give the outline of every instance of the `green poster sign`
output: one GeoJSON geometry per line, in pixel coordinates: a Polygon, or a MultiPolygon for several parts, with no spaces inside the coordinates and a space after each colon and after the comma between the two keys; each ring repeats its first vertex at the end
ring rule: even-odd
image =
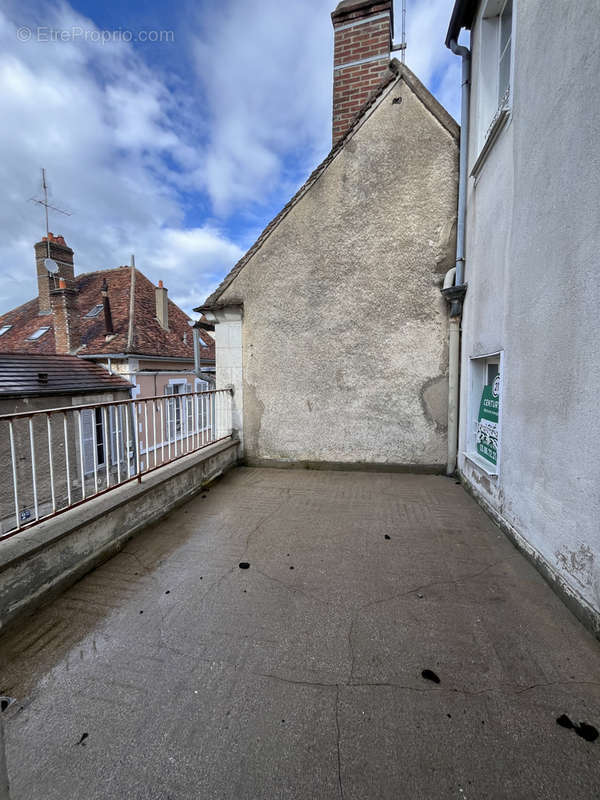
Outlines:
{"type": "Polygon", "coordinates": [[[478,454],[491,464],[496,465],[497,461],[498,435],[500,378],[498,374],[491,385],[486,385],[483,389],[478,416],[476,440],[476,449],[478,454]]]}

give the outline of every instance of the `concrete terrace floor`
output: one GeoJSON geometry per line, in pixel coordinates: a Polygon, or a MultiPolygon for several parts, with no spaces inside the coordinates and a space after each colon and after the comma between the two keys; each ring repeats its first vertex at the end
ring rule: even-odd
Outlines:
{"type": "Polygon", "coordinates": [[[219,483],[128,543],[125,550],[1,638],[0,690],[17,699],[4,714],[13,800],[171,799],[236,800],[293,798],[347,800],[415,798],[595,798],[600,796],[600,739],[591,743],[555,723],[560,714],[600,727],[600,648],[533,569],[455,481],[443,477],[239,468],[226,475],[219,483]],[[422,669],[433,669],[441,679],[439,686],[422,678],[422,669]]]}

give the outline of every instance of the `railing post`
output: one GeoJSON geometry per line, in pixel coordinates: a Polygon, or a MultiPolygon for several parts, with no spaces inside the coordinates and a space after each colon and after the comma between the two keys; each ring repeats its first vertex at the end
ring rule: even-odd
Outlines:
{"type": "Polygon", "coordinates": [[[5,749],[4,728],[2,717],[2,712],[0,709],[0,800],[10,800],[9,793],[9,783],[5,749]]]}

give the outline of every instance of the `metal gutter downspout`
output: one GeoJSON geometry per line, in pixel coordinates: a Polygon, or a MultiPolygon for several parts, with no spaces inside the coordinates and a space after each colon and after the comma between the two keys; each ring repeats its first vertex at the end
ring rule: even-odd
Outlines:
{"type": "Polygon", "coordinates": [[[458,45],[454,38],[450,43],[450,48],[454,54],[462,56],[461,103],[461,121],[459,167],[458,213],[457,222],[456,267],[456,275],[455,286],[462,286],[464,282],[465,238],[467,175],[469,128],[470,73],[471,55],[468,48],[458,45]]]}
{"type": "Polygon", "coordinates": [[[463,302],[467,287],[464,281],[467,177],[469,126],[470,74],[470,52],[468,48],[458,45],[456,40],[452,39],[449,46],[453,53],[462,56],[461,106],[461,126],[459,160],[459,174],[456,255],[456,266],[448,272],[445,278],[442,293],[450,305],[449,316],[449,372],[448,395],[448,448],[447,475],[453,475],[456,469],[458,445],[458,422],[460,374],[460,328],[463,302]]]}

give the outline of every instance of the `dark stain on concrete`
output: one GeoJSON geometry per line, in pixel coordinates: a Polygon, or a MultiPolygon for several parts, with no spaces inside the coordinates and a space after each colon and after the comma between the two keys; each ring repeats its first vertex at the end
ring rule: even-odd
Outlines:
{"type": "Polygon", "coordinates": [[[245,569],[249,569],[250,565],[249,562],[240,562],[239,564],[239,568],[245,570],[245,569]]]}
{"type": "Polygon", "coordinates": [[[589,742],[593,742],[598,738],[599,734],[598,730],[594,726],[584,722],[580,722],[579,725],[575,724],[571,720],[566,714],[563,714],[556,719],[558,725],[567,729],[572,729],[580,737],[589,742]]]}
{"type": "Polygon", "coordinates": [[[421,674],[424,679],[431,681],[437,684],[441,683],[438,675],[433,671],[428,669],[424,669],[421,674]]]}

